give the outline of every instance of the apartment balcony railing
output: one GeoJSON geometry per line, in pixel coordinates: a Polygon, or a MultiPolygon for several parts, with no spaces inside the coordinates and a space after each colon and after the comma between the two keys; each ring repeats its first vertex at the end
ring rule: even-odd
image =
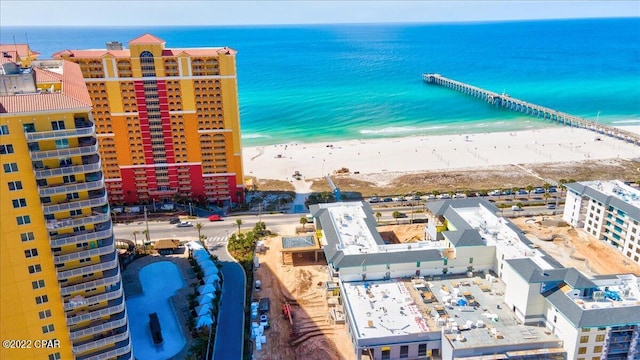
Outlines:
{"type": "Polygon", "coordinates": [[[89,224],[102,223],[110,219],[110,215],[108,211],[105,213],[97,213],[91,216],[81,216],[74,218],[69,218],[57,220],[53,220],[47,221],[47,230],[54,230],[72,227],[76,227],[89,224]]]}
{"type": "Polygon", "coordinates": [[[106,191],[104,191],[103,194],[91,196],[91,194],[89,199],[82,200],[68,201],[58,204],[51,205],[47,205],[43,206],[43,210],[45,214],[53,214],[57,212],[64,211],[76,210],[86,208],[103,206],[108,204],[108,200],[106,191]]]}
{"type": "Polygon", "coordinates": [[[54,195],[59,194],[78,192],[84,191],[97,190],[105,187],[104,177],[100,175],[100,179],[89,181],[82,183],[73,183],[56,185],[45,187],[38,187],[39,193],[41,197],[54,195]]]}
{"type": "Polygon", "coordinates": [[[105,255],[116,251],[115,250],[113,236],[104,241],[103,246],[96,248],[88,250],[80,251],[62,255],[54,256],[54,264],[60,264],[65,263],[69,261],[92,257],[97,256],[105,255]]]}
{"type": "Polygon", "coordinates": [[[127,324],[127,315],[125,311],[111,317],[107,320],[98,320],[90,324],[91,327],[76,331],[70,331],[70,339],[73,341],[85,337],[96,334],[120,327],[127,324]]]}
{"type": "Polygon", "coordinates": [[[100,231],[86,231],[81,233],[65,234],[59,235],[55,237],[50,239],[50,244],[52,248],[60,247],[71,244],[82,243],[90,241],[95,241],[107,238],[113,235],[113,231],[111,227],[108,229],[100,231]]]}
{"type": "Polygon", "coordinates": [[[177,191],[177,189],[167,189],[163,190],[155,189],[149,189],[148,192],[151,195],[172,195],[176,193],[177,191]]]}
{"type": "Polygon", "coordinates": [[[97,141],[93,141],[92,143],[85,145],[81,145],[78,147],[71,148],[50,150],[42,151],[30,151],[30,158],[33,160],[41,160],[51,158],[62,158],[67,157],[87,155],[98,154],[98,149],[99,149],[97,141]]]}
{"type": "Polygon", "coordinates": [[[68,279],[73,277],[80,276],[99,271],[103,271],[107,270],[112,269],[118,266],[118,261],[114,251],[112,260],[103,260],[102,257],[100,263],[91,265],[78,267],[73,269],[61,271],[57,273],[57,277],[59,280],[68,279]]]}
{"type": "Polygon", "coordinates": [[[117,360],[132,360],[133,358],[132,350],[131,346],[130,339],[126,339],[126,340],[116,343],[114,347],[103,350],[95,355],[95,353],[88,356],[77,356],[75,360],[101,360],[112,359],[117,358],[117,360]]]}
{"type": "Polygon", "coordinates": [[[88,312],[80,312],[76,314],[71,316],[67,316],[67,322],[68,326],[72,326],[84,322],[97,319],[119,313],[125,311],[125,302],[123,297],[119,298],[121,299],[112,300],[108,303],[106,307],[99,310],[92,311],[88,312]]]}
{"type": "Polygon", "coordinates": [[[65,282],[60,284],[61,291],[61,295],[64,296],[71,295],[76,292],[84,291],[88,289],[92,289],[101,286],[107,286],[115,284],[121,281],[121,276],[120,272],[119,267],[103,272],[103,277],[99,279],[85,282],[69,286],[64,286],[65,282]]]}
{"type": "Polygon", "coordinates": [[[122,285],[119,283],[116,289],[110,290],[107,292],[97,295],[92,296],[85,298],[82,305],[76,304],[70,301],[69,302],[65,302],[64,307],[65,311],[73,310],[75,308],[80,306],[91,305],[97,304],[101,302],[116,299],[123,295],[122,285]]]}
{"type": "Polygon", "coordinates": [[[56,168],[52,169],[35,169],[35,175],[36,179],[45,179],[51,177],[60,177],[66,175],[71,175],[76,174],[96,172],[101,170],[102,164],[100,159],[98,155],[92,156],[87,160],[87,164],[56,168]]]}
{"type": "Polygon", "coordinates": [[[81,123],[81,125],[87,125],[79,127],[76,124],[76,128],[72,129],[54,130],[50,131],[34,132],[26,132],[25,134],[27,141],[35,141],[55,139],[75,137],[90,136],[95,133],[95,125],[92,123],[87,121],[86,123],[81,123]]]}
{"type": "Polygon", "coordinates": [[[106,346],[106,345],[113,344],[128,339],[130,335],[128,325],[124,324],[126,325],[118,329],[114,330],[115,332],[122,331],[120,333],[97,340],[86,342],[80,345],[74,346],[72,350],[74,354],[78,354],[106,346]]]}

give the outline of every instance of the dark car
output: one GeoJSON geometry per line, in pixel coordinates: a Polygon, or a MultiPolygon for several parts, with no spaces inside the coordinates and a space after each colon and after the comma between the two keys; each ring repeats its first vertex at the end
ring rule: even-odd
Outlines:
{"type": "Polygon", "coordinates": [[[180,218],[176,217],[172,218],[169,221],[170,224],[177,224],[181,222],[180,218]]]}
{"type": "Polygon", "coordinates": [[[392,202],[393,200],[393,199],[389,197],[386,197],[381,200],[384,202],[392,202]]]}

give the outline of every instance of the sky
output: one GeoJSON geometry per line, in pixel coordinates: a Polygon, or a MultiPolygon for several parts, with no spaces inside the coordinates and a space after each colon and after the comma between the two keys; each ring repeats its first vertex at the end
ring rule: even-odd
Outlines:
{"type": "Polygon", "coordinates": [[[573,0],[565,1],[539,0],[535,1],[505,0],[494,1],[482,0],[456,1],[417,0],[409,1],[339,1],[317,0],[312,1],[290,0],[286,1],[156,0],[63,0],[0,0],[0,27],[11,26],[132,26],[227,25],[308,24],[339,23],[414,23],[476,21],[610,17],[640,17],[640,0],[604,1],[589,1],[573,0]]]}

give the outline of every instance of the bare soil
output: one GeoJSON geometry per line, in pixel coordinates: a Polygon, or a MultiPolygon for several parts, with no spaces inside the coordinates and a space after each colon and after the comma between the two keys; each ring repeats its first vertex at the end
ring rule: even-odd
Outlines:
{"type": "MultiPolygon", "coordinates": [[[[515,187],[524,188],[529,185],[540,186],[549,181],[572,180],[578,181],[619,179],[632,182],[636,182],[640,177],[640,161],[617,159],[608,160],[589,160],[577,162],[569,162],[534,164],[521,164],[463,169],[443,170],[415,173],[405,173],[383,172],[375,174],[344,174],[332,176],[332,181],[344,192],[352,192],[359,196],[388,195],[403,195],[417,192],[430,193],[436,190],[440,192],[463,192],[467,190],[476,191],[498,189],[506,189],[515,187]]],[[[329,187],[324,179],[314,179],[312,190],[317,192],[330,191],[329,187]]]]}
{"type": "Polygon", "coordinates": [[[402,243],[415,242],[424,239],[424,224],[403,224],[399,225],[390,225],[378,226],[377,229],[383,239],[391,243],[402,243]]]}

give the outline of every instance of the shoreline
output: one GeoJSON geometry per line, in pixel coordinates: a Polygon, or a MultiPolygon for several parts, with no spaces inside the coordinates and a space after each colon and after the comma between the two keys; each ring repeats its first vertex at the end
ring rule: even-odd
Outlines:
{"type": "MultiPolygon", "coordinates": [[[[537,129],[515,131],[445,135],[420,135],[405,137],[337,141],[333,142],[299,143],[244,147],[243,151],[245,175],[265,179],[291,181],[294,171],[299,171],[304,178],[319,178],[345,167],[352,174],[376,174],[387,173],[391,176],[435,170],[487,167],[501,165],[599,160],[616,158],[631,159],[640,157],[640,147],[584,129],[556,126],[537,129]]],[[[640,133],[640,126],[622,126],[625,130],[640,133]]]]}

